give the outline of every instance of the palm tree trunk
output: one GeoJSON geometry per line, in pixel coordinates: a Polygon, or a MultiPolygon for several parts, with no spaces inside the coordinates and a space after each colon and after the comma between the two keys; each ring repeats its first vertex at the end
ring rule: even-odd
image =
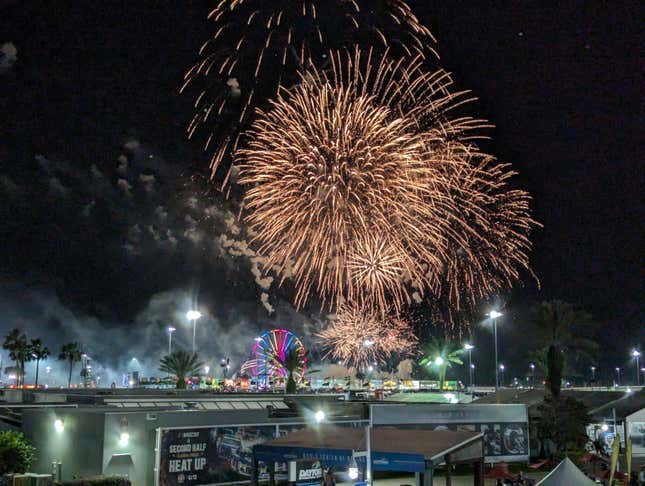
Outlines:
{"type": "Polygon", "coordinates": [[[36,360],[36,365],[35,382],[35,387],[36,389],[38,385],[39,371],[39,359],[36,360]]]}
{"type": "Polygon", "coordinates": [[[72,370],[73,366],[73,362],[71,359],[70,362],[69,372],[68,379],[68,388],[71,388],[72,370]]]}
{"type": "Polygon", "coordinates": [[[20,367],[19,371],[20,379],[19,377],[20,385],[23,386],[24,385],[25,373],[25,362],[23,361],[20,362],[20,367]]]}

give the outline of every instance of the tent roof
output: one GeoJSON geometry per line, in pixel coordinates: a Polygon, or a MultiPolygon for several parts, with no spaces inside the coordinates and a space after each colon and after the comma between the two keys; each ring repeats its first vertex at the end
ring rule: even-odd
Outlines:
{"type": "Polygon", "coordinates": [[[537,484],[537,486],[558,486],[565,485],[588,486],[593,486],[597,483],[590,479],[567,457],[554,469],[537,484]]]}
{"type": "MultiPolygon", "coordinates": [[[[436,460],[451,452],[456,451],[482,440],[482,434],[478,432],[464,431],[438,431],[414,429],[401,429],[384,427],[372,428],[372,438],[371,447],[373,452],[407,453],[423,455],[426,460],[436,460]]],[[[269,446],[298,448],[360,451],[365,449],[365,428],[339,427],[331,425],[325,425],[320,427],[302,429],[271,441],[264,445],[269,446]]]]}

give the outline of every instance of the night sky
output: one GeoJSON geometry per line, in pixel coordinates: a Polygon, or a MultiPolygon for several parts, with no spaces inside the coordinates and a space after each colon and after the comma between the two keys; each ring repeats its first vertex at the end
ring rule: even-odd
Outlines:
{"type": "MultiPolygon", "coordinates": [[[[192,98],[178,95],[178,89],[211,25],[204,19],[214,2],[62,2],[0,1],[0,45],[10,41],[18,49],[15,63],[0,70],[0,237],[0,308],[11,312],[0,316],[0,334],[23,321],[10,318],[37,301],[23,298],[27,292],[59,298],[61,306],[120,328],[138,320],[155,295],[186,288],[228,328],[235,329],[237,312],[247,320],[270,325],[293,311],[285,310],[289,288],[269,292],[278,312],[269,318],[260,301],[258,285],[238,261],[223,257],[209,247],[210,232],[229,226],[222,215],[190,221],[185,213],[197,197],[201,213],[211,199],[222,212],[228,203],[209,191],[203,177],[208,163],[199,143],[186,141],[185,128],[192,114],[192,98]],[[163,213],[174,234],[145,231],[154,216],[163,213]],[[127,177],[119,173],[119,155],[127,158],[127,177]]],[[[497,125],[487,149],[518,171],[517,184],[532,193],[535,218],[545,226],[533,235],[532,265],[541,282],[540,290],[530,279],[508,296],[508,307],[526,308],[535,300],[558,298],[585,307],[602,325],[608,354],[600,363],[628,365],[627,350],[645,341],[643,329],[642,202],[643,173],[641,159],[643,65],[639,61],[642,38],[637,20],[644,17],[638,2],[556,2],[503,2],[419,1],[409,3],[437,38],[441,65],[452,72],[460,88],[470,88],[480,100],[469,109],[497,125]]],[[[505,336],[512,349],[524,347],[519,317],[505,336]]],[[[37,325],[66,325],[44,321],[37,325]]]]}

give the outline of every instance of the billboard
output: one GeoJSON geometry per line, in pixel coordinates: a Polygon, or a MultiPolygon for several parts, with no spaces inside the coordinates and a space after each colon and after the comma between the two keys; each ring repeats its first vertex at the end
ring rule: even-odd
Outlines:
{"type": "Polygon", "coordinates": [[[396,426],[402,428],[437,430],[470,431],[483,433],[485,462],[510,462],[529,461],[529,451],[528,414],[526,405],[452,404],[388,404],[388,405],[371,405],[373,426],[396,426]]]}
{"type": "MultiPolygon", "coordinates": [[[[257,426],[255,427],[221,427],[161,430],[159,458],[159,486],[192,486],[242,482],[250,481],[253,468],[252,447],[276,437],[276,426],[257,426]]],[[[259,464],[260,479],[268,479],[268,471],[265,464],[259,464]]]]}

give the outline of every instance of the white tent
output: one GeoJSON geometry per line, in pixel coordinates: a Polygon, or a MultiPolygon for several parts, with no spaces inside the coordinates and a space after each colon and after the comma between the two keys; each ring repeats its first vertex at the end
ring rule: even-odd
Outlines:
{"type": "Polygon", "coordinates": [[[596,486],[595,482],[587,477],[569,458],[566,458],[535,486],[596,486]]]}

